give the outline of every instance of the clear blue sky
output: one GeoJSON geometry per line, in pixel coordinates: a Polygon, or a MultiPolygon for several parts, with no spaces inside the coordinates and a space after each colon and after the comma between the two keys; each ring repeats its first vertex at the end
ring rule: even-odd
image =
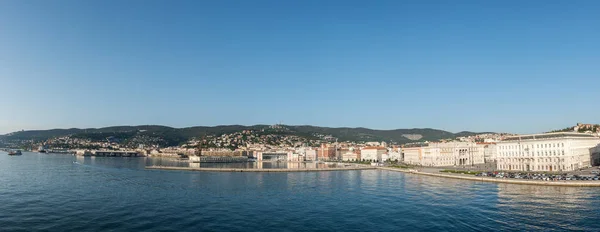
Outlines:
{"type": "Polygon", "coordinates": [[[342,0],[320,1],[140,1],[88,1],[2,0],[0,8],[0,134],[17,130],[124,125],[157,124],[177,127],[229,124],[305,124],[336,127],[364,127],[384,129],[429,127],[457,132],[461,130],[524,133],[545,131],[571,125],[577,122],[600,123],[600,1],[537,1],[352,1],[342,0]]]}

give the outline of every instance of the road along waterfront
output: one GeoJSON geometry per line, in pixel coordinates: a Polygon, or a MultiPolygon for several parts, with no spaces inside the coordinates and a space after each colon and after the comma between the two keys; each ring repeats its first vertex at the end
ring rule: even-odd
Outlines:
{"type": "Polygon", "coordinates": [[[549,181],[527,180],[505,179],[501,178],[485,177],[479,177],[461,174],[447,174],[426,172],[413,169],[390,168],[384,167],[378,167],[378,169],[382,170],[414,174],[430,176],[436,177],[449,178],[478,181],[515,184],[530,185],[556,186],[573,187],[600,187],[600,183],[597,181],[549,181]]]}

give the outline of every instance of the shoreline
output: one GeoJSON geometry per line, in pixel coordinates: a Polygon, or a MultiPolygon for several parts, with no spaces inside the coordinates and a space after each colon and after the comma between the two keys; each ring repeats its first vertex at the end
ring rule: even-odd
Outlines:
{"type": "Polygon", "coordinates": [[[530,185],[553,186],[572,187],[600,187],[600,181],[548,181],[526,180],[506,179],[502,178],[480,177],[465,175],[458,175],[435,173],[422,172],[406,170],[395,168],[378,167],[378,169],[382,170],[398,172],[406,173],[411,174],[423,175],[435,177],[450,178],[474,181],[488,182],[503,183],[513,184],[530,185]]]}
{"type": "Polygon", "coordinates": [[[211,172],[309,172],[332,171],[338,171],[361,170],[373,170],[378,169],[375,167],[355,167],[333,168],[316,168],[294,169],[284,169],[280,168],[268,169],[255,169],[233,168],[198,168],[182,167],[160,166],[149,166],[144,169],[155,170],[169,170],[188,171],[211,172]]]}
{"type": "Polygon", "coordinates": [[[162,166],[149,166],[144,169],[151,170],[182,171],[209,172],[280,172],[311,172],[334,171],[368,170],[377,170],[399,172],[410,174],[422,175],[441,178],[451,178],[471,181],[486,182],[527,185],[551,186],[574,187],[600,187],[600,181],[549,181],[527,180],[506,179],[502,178],[480,177],[472,176],[468,175],[448,174],[421,172],[405,169],[381,167],[370,167],[372,166],[356,167],[330,168],[316,168],[294,169],[284,169],[280,168],[268,169],[257,169],[235,168],[196,168],[184,167],[162,166]]]}

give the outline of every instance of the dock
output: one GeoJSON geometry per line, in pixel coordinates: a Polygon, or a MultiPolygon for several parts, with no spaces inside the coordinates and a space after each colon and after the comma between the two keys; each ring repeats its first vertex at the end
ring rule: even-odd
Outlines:
{"type": "Polygon", "coordinates": [[[288,169],[275,168],[273,169],[255,169],[233,168],[199,168],[183,167],[161,166],[149,166],[145,169],[158,170],[166,170],[189,171],[212,172],[310,172],[333,171],[338,171],[361,170],[375,170],[377,167],[370,167],[366,166],[362,167],[352,167],[330,168],[310,168],[288,169]]]}

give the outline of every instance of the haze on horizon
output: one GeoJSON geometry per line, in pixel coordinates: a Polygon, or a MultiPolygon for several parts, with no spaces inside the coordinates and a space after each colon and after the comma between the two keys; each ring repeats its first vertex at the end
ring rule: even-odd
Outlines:
{"type": "Polygon", "coordinates": [[[582,123],[598,123],[600,44],[600,1],[390,1],[225,1],[40,1],[0,0],[0,88],[3,96],[0,102],[0,134],[26,129],[81,128],[147,124],[179,127],[239,124],[245,125],[277,123],[334,127],[363,127],[377,129],[432,128],[450,131],[487,131],[521,133],[542,132],[582,123]]]}

